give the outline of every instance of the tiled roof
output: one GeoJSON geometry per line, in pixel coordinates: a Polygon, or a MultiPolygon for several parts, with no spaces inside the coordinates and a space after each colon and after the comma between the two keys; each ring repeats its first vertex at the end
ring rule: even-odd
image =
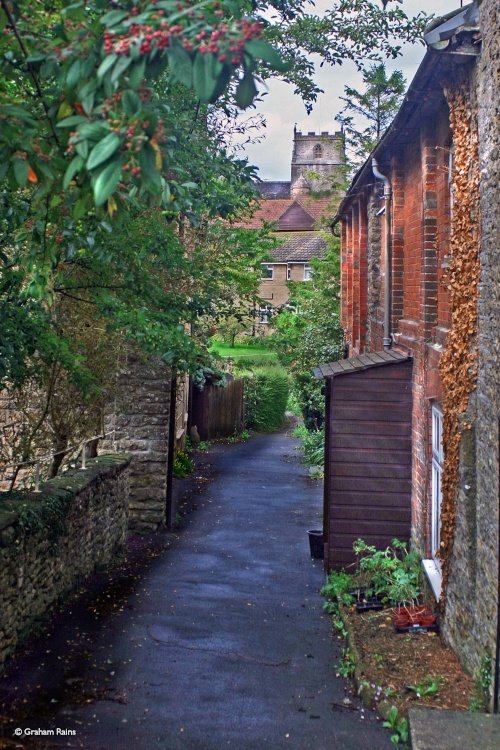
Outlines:
{"type": "Polygon", "coordinates": [[[298,203],[294,201],[279,218],[278,223],[278,231],[305,231],[314,229],[315,223],[315,219],[298,203]]]}
{"type": "Polygon", "coordinates": [[[281,245],[270,252],[270,259],[279,262],[307,262],[313,257],[322,258],[325,256],[326,248],[326,241],[316,232],[299,232],[288,235],[276,235],[285,240],[281,245]]]}
{"type": "MultiPolygon", "coordinates": [[[[316,199],[306,195],[283,199],[264,199],[255,213],[252,217],[239,225],[248,228],[260,228],[264,222],[278,223],[278,231],[301,231],[312,228],[314,223],[323,217],[327,219],[332,218],[336,210],[336,205],[331,206],[334,200],[330,197],[316,199]],[[280,228],[280,219],[294,206],[299,209],[297,213],[297,227],[288,221],[280,228]],[[304,218],[304,212],[311,217],[311,223],[306,226],[304,218]]],[[[288,214],[287,219],[293,218],[288,214]]]]}

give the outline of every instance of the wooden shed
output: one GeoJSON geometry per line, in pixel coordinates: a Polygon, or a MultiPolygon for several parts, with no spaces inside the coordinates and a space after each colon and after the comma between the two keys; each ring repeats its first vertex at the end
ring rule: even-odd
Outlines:
{"type": "Polygon", "coordinates": [[[352,545],[356,539],[361,537],[368,543],[384,549],[395,537],[409,541],[411,521],[411,430],[412,408],[412,361],[407,355],[394,351],[368,353],[322,366],[315,370],[316,377],[326,379],[325,458],[324,516],[325,569],[342,569],[355,561],[352,545]]]}

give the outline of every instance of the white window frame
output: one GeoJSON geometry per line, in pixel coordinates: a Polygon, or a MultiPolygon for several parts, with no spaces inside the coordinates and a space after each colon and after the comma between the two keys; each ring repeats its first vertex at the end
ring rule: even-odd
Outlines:
{"type": "Polygon", "coordinates": [[[287,268],[287,281],[290,281],[291,279],[291,274],[292,270],[290,265],[288,265],[287,268]]]}
{"type": "Polygon", "coordinates": [[[273,280],[274,278],[274,265],[272,264],[261,264],[262,271],[261,280],[273,280]],[[270,274],[269,276],[264,276],[264,269],[267,269],[270,274]]]}
{"type": "Polygon", "coordinates": [[[268,325],[269,321],[272,316],[273,310],[272,306],[268,305],[259,307],[259,323],[262,325],[268,325]]]}
{"type": "Polygon", "coordinates": [[[312,265],[306,264],[304,266],[303,277],[304,281],[310,281],[312,277],[313,270],[311,266],[312,265]]]}
{"type": "Polygon", "coordinates": [[[431,430],[432,438],[432,468],[431,491],[431,555],[434,560],[438,560],[437,553],[440,547],[441,535],[441,516],[442,494],[441,487],[443,462],[444,462],[442,439],[442,412],[436,404],[432,404],[432,426],[431,430]]]}
{"type": "Polygon", "coordinates": [[[431,480],[431,558],[422,560],[422,564],[430,585],[438,602],[441,596],[442,578],[441,562],[437,555],[440,546],[441,518],[441,505],[442,501],[441,482],[444,457],[442,441],[442,412],[437,404],[433,404],[431,414],[431,439],[432,457],[431,480]]]}

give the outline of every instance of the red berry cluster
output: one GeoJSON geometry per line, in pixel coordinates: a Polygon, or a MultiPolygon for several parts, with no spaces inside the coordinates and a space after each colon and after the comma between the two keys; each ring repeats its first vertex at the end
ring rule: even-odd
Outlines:
{"type": "Polygon", "coordinates": [[[169,27],[166,21],[161,21],[160,28],[156,29],[152,26],[148,24],[131,24],[127,34],[113,34],[108,31],[104,32],[104,49],[106,54],[129,55],[131,46],[135,44],[139,44],[139,51],[141,55],[146,55],[154,48],[162,50],[169,46],[171,37],[180,35],[184,30],[183,26],[177,25],[169,27]]]}
{"type": "MultiPolygon", "coordinates": [[[[155,50],[162,50],[170,46],[171,37],[182,38],[183,47],[190,53],[197,50],[202,54],[209,54],[216,55],[221,63],[229,59],[232,65],[237,66],[242,62],[245,43],[262,35],[263,25],[260,21],[244,19],[238,22],[230,29],[227,23],[221,23],[210,30],[201,30],[191,39],[185,35],[186,29],[181,25],[169,25],[162,17],[164,11],[158,10],[151,14],[149,23],[145,24],[132,23],[126,32],[120,34],[105,30],[104,35],[104,49],[106,54],[129,55],[132,46],[138,46],[140,55],[144,56],[155,50]]],[[[180,1],[177,5],[180,11],[187,7],[180,1]]],[[[216,10],[215,15],[223,15],[222,11],[216,10]]],[[[218,8],[218,3],[214,3],[214,8],[218,8]]]]}

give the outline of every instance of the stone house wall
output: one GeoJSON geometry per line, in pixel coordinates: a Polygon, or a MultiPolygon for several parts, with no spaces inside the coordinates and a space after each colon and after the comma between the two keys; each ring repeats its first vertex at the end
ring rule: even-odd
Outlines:
{"type": "Polygon", "coordinates": [[[483,660],[489,658],[494,666],[497,631],[499,584],[499,428],[500,406],[500,249],[498,239],[500,235],[500,198],[498,190],[500,179],[500,13],[496,0],[483,0],[480,6],[480,24],[482,32],[482,47],[473,82],[473,96],[476,100],[479,140],[480,200],[481,219],[480,284],[478,307],[478,373],[476,394],[469,407],[472,429],[465,432],[461,447],[457,523],[450,576],[445,634],[471,670],[476,671],[483,660]]]}
{"type": "Polygon", "coordinates": [[[0,669],[36,618],[42,616],[57,599],[91,574],[97,566],[107,564],[118,547],[123,544],[127,533],[130,456],[112,454],[89,460],[86,470],[73,470],[43,484],[41,494],[20,491],[3,494],[0,503],[0,669]]]}
{"type": "Polygon", "coordinates": [[[171,371],[163,362],[130,351],[117,376],[115,402],[110,405],[105,420],[105,432],[110,433],[103,447],[119,452],[131,453],[134,457],[130,478],[130,529],[141,533],[155,530],[166,521],[169,426],[171,411],[171,371]]]}
{"type": "Polygon", "coordinates": [[[264,300],[268,301],[273,308],[278,308],[287,303],[290,296],[290,292],[288,286],[288,280],[295,281],[304,281],[305,262],[275,263],[270,262],[265,265],[273,267],[273,279],[261,279],[258,296],[264,300]],[[288,268],[290,271],[290,279],[288,279],[288,268]]]}

